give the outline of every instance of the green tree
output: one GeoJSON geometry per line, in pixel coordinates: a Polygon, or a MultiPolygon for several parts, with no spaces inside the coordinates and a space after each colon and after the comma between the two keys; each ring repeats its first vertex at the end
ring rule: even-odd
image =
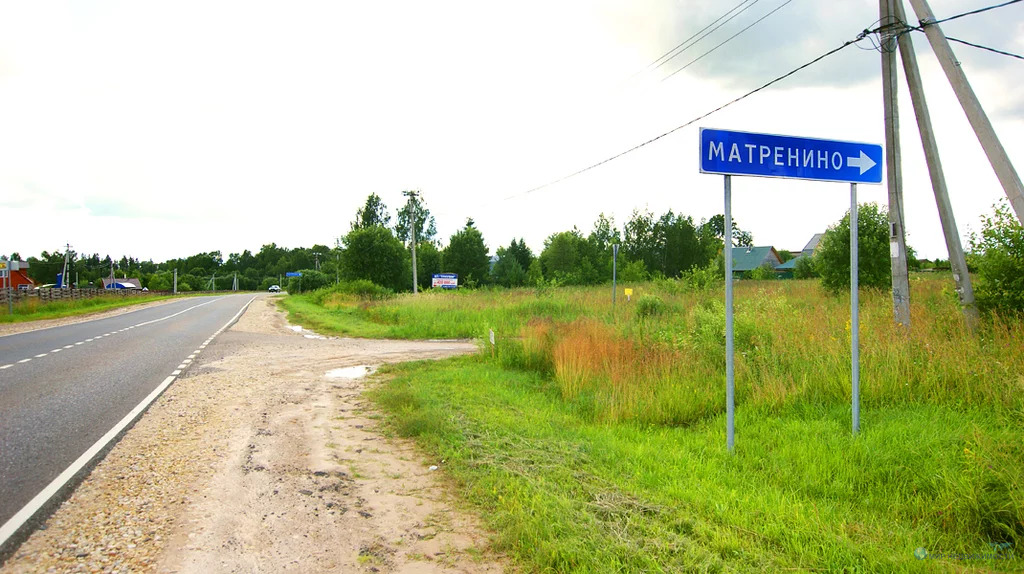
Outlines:
{"type": "Polygon", "coordinates": [[[976,298],[979,308],[988,310],[997,309],[1024,312],[1024,227],[1014,216],[1005,202],[993,205],[994,215],[982,217],[982,228],[980,236],[972,232],[970,239],[971,254],[969,260],[970,266],[976,270],[978,279],[975,285],[976,298]]]}
{"type": "Polygon", "coordinates": [[[342,274],[345,279],[364,279],[396,291],[409,289],[405,281],[406,259],[406,252],[402,244],[392,233],[390,229],[382,226],[371,226],[350,231],[344,240],[346,250],[342,259],[342,274]]]}
{"type": "Polygon", "coordinates": [[[171,291],[173,288],[173,273],[167,272],[162,272],[151,275],[147,287],[152,291],[171,291]]]}
{"type": "Polygon", "coordinates": [[[538,285],[544,282],[544,277],[540,260],[535,258],[531,263],[529,268],[527,270],[527,276],[526,281],[527,285],[538,285]]]}
{"type": "MultiPolygon", "coordinates": [[[[858,206],[858,282],[861,287],[883,289],[889,288],[891,276],[889,254],[889,227],[887,210],[874,202],[858,206]]],[[[849,211],[842,219],[827,230],[814,256],[813,266],[821,278],[822,284],[828,291],[837,292],[850,288],[850,228],[849,211]]]]}
{"type": "Polygon", "coordinates": [[[525,285],[527,278],[527,274],[517,259],[509,252],[507,248],[499,248],[496,253],[498,260],[495,264],[492,270],[492,274],[494,282],[505,287],[517,287],[525,285]]]}
{"type": "Polygon", "coordinates": [[[306,269],[299,271],[303,274],[301,277],[289,277],[286,290],[290,293],[299,293],[300,291],[304,293],[325,287],[333,283],[334,277],[313,269],[306,269]]]}
{"type": "Polygon", "coordinates": [[[396,237],[405,244],[410,245],[412,232],[411,226],[414,213],[415,215],[417,247],[421,241],[434,241],[436,234],[436,223],[428,208],[424,204],[419,192],[411,193],[406,203],[397,213],[397,219],[394,229],[396,237]]]}
{"type": "Polygon", "coordinates": [[[650,275],[643,261],[631,261],[625,260],[619,270],[619,281],[624,282],[642,282],[650,279],[650,275]]]}
{"type": "Polygon", "coordinates": [[[359,208],[356,213],[356,218],[350,225],[352,230],[364,229],[369,227],[378,226],[387,227],[390,222],[390,216],[386,206],[377,194],[371,193],[363,207],[359,208]]]}
{"type": "Polygon", "coordinates": [[[794,278],[799,279],[804,279],[817,277],[817,273],[814,269],[813,262],[813,257],[807,256],[803,256],[798,259],[794,265],[794,278]]]}
{"type": "MultiPolygon", "coordinates": [[[[724,239],[725,229],[725,220],[723,214],[718,214],[710,218],[703,226],[706,226],[708,231],[716,237],[720,239],[724,239]]],[[[734,246],[741,246],[745,247],[753,245],[753,238],[751,233],[742,230],[734,219],[732,222],[732,226],[734,246]]]]}
{"type": "Polygon", "coordinates": [[[432,287],[432,275],[442,273],[442,256],[436,245],[431,241],[419,241],[417,248],[417,275],[419,287],[425,289],[432,287]]]}
{"type": "Polygon", "coordinates": [[[635,209],[630,219],[625,225],[623,231],[623,248],[624,254],[631,262],[644,264],[645,272],[658,268],[660,247],[658,238],[656,234],[654,214],[649,211],[641,212],[635,209]]]}
{"type": "Polygon", "coordinates": [[[588,238],[599,252],[605,252],[610,250],[612,245],[621,243],[621,234],[615,225],[614,218],[607,218],[604,213],[601,213],[595,223],[592,231],[588,238]]]}
{"type": "Polygon", "coordinates": [[[534,261],[535,257],[531,249],[526,245],[524,240],[521,237],[517,242],[514,238],[506,250],[507,255],[514,257],[519,264],[524,270],[528,270],[534,261]]]}
{"type": "Polygon", "coordinates": [[[586,239],[587,245],[582,254],[590,261],[594,268],[594,282],[598,283],[610,279],[612,272],[612,246],[616,244],[622,245],[621,234],[615,226],[614,218],[608,218],[602,213],[595,222],[593,229],[586,239]]]}
{"type": "Polygon", "coordinates": [[[577,230],[555,233],[546,239],[544,248],[539,257],[545,277],[549,279],[553,279],[572,284],[582,283],[579,275],[581,259],[578,246],[584,241],[577,230]]]}
{"type": "Polygon", "coordinates": [[[443,253],[443,266],[446,272],[459,274],[459,285],[472,286],[481,285],[488,279],[490,266],[488,252],[481,233],[474,225],[474,221],[470,217],[464,228],[452,235],[449,242],[443,253]]]}

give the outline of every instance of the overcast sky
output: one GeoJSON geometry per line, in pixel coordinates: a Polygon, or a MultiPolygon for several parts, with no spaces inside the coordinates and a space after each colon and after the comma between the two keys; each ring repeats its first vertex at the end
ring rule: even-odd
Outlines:
{"type": "MultiPolygon", "coordinates": [[[[698,174],[696,125],[582,175],[528,194],[524,192],[593,164],[690,120],[838,46],[878,20],[877,0],[760,0],[680,56],[652,71],[647,64],[738,4],[740,0],[528,0],[510,3],[480,1],[204,2],[1,2],[0,19],[0,252],[33,255],[70,243],[78,252],[161,260],[207,251],[238,252],[272,242],[288,247],[335,244],[369,194],[377,192],[394,212],[404,189],[421,189],[444,241],[472,216],[492,251],[520,236],[537,252],[548,234],[577,227],[586,233],[602,211],[622,226],[634,209],[682,212],[699,220],[722,212],[722,177],[698,174]],[[670,79],[663,78],[779,6],[776,13],[670,79]]],[[[866,40],[701,122],[699,126],[867,142],[884,143],[879,55],[866,40]]],[[[761,244],[796,250],[843,215],[849,204],[848,185],[736,177],[733,216],[761,244]]],[[[922,33],[913,34],[961,235],[966,236],[1003,193],[922,33]]],[[[1024,62],[960,45],[953,47],[1017,169],[1024,163],[1024,62]]],[[[927,258],[947,256],[907,92],[900,88],[908,242],[927,258]]],[[[944,24],[946,34],[1017,53],[1024,52],[1023,3],[944,24]]],[[[996,3],[987,0],[931,0],[938,18],[996,3]]],[[[886,202],[885,186],[859,186],[860,200],[886,202]]]]}

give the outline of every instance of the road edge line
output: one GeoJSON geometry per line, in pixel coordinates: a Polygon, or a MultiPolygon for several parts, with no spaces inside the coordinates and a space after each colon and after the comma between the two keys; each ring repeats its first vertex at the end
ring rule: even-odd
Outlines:
{"type": "MultiPolygon", "coordinates": [[[[3,549],[7,542],[27,524],[56,494],[60,492],[101,452],[139,418],[143,413],[176,379],[178,375],[167,376],[154,390],[50,483],[0,527],[0,566],[7,560],[1,558],[9,552],[13,555],[15,548],[3,549]]],[[[212,336],[211,340],[235,323],[257,297],[253,296],[231,319],[212,336]]]]}

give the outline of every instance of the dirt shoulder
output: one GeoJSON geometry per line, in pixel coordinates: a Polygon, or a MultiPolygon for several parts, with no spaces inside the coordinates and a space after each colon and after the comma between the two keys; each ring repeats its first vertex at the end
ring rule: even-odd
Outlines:
{"type": "Polygon", "coordinates": [[[265,296],[254,302],[236,325],[216,339],[121,440],[53,516],[21,546],[0,572],[305,572],[502,572],[504,564],[489,552],[487,534],[447,496],[441,462],[426,460],[408,442],[384,438],[378,431],[375,413],[361,396],[370,381],[352,377],[349,367],[442,357],[476,351],[472,343],[307,338],[288,329],[282,316],[265,296]]]}

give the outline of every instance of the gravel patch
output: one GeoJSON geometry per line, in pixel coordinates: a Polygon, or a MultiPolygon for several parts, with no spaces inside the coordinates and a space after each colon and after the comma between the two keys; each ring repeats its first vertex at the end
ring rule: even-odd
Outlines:
{"type": "Polygon", "coordinates": [[[106,456],[61,507],[0,568],[0,574],[39,572],[502,572],[505,562],[489,550],[488,534],[448,496],[441,461],[426,460],[409,442],[385,438],[378,431],[376,415],[362,394],[373,379],[327,377],[328,371],[349,367],[441,357],[477,351],[470,342],[373,341],[353,339],[308,339],[293,333],[268,297],[260,297],[232,328],[216,339],[106,456]]]}

